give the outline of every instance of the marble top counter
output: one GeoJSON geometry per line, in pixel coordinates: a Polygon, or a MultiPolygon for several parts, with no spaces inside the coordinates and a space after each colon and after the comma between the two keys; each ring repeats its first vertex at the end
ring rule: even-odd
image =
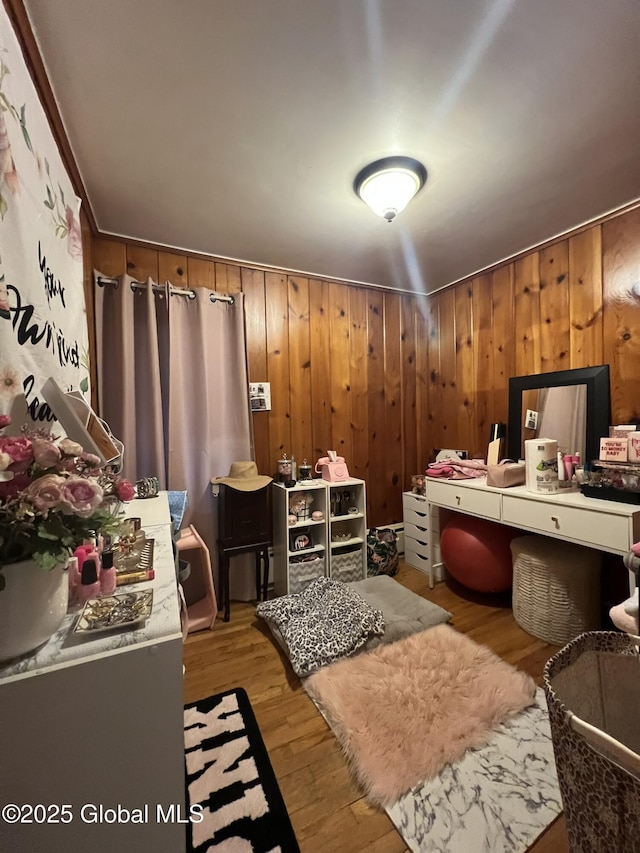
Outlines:
{"type": "Polygon", "coordinates": [[[0,667],[0,685],[19,679],[32,677],[54,669],[81,664],[101,656],[125,653],[135,646],[156,644],[182,636],[180,621],[175,567],[171,539],[171,531],[166,494],[161,493],[157,498],[143,501],[135,499],[125,507],[126,516],[140,516],[147,538],[154,538],[154,580],[121,587],[116,592],[153,590],[153,605],[151,615],[140,628],[124,628],[92,636],[74,634],[73,630],[83,607],[78,606],[68,612],[60,628],[47,643],[36,652],[0,667]]]}

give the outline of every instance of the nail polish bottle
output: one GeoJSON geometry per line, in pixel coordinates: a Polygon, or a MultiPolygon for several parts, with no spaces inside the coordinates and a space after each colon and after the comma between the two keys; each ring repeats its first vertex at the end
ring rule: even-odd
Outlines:
{"type": "Polygon", "coordinates": [[[85,558],[85,562],[88,559],[93,559],[95,562],[98,578],[98,580],[100,576],[101,566],[100,556],[96,549],[91,550],[87,550],[85,558]]]}
{"type": "Polygon", "coordinates": [[[83,563],[90,549],[88,545],[80,545],[74,550],[73,555],[77,560],[78,564],[78,574],[81,575],[83,563]]]}
{"type": "Polygon", "coordinates": [[[102,562],[100,574],[100,589],[101,595],[105,596],[112,595],[116,588],[116,570],[114,564],[114,554],[112,550],[102,551],[102,562]]]}
{"type": "Polygon", "coordinates": [[[98,580],[98,571],[96,558],[92,557],[87,557],[83,562],[80,585],[78,587],[78,598],[81,603],[85,603],[88,599],[96,597],[100,594],[100,584],[98,580]]]}

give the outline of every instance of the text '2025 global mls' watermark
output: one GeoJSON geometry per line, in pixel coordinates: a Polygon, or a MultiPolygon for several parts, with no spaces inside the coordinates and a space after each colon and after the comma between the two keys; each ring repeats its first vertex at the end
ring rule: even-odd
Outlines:
{"type": "Polygon", "coordinates": [[[68,824],[78,821],[87,824],[176,824],[201,823],[204,819],[204,806],[197,804],[192,805],[187,808],[181,804],[142,804],[132,807],[127,807],[119,803],[112,805],[86,803],[81,805],[59,804],[28,804],[6,803],[0,809],[0,821],[6,824],[68,824]]]}

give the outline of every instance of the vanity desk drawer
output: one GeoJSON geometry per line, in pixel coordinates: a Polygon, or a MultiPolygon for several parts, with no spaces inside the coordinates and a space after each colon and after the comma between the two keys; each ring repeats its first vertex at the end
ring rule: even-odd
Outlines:
{"type": "Polygon", "coordinates": [[[629,541],[629,521],[628,516],[562,505],[558,503],[518,498],[514,496],[503,495],[503,521],[508,524],[532,530],[541,534],[571,540],[607,551],[620,552],[621,544],[629,541]]]}
{"type": "Polygon", "coordinates": [[[487,491],[488,490],[461,485],[455,482],[431,482],[427,483],[427,495],[429,502],[454,510],[498,521],[501,519],[501,494],[487,491]]]}

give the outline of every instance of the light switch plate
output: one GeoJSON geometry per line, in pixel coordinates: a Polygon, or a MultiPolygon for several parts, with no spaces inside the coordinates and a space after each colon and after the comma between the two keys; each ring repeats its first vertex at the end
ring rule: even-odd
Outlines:
{"type": "Polygon", "coordinates": [[[528,429],[537,429],[538,421],[538,416],[539,416],[537,411],[527,409],[525,417],[525,427],[528,429]]]}

